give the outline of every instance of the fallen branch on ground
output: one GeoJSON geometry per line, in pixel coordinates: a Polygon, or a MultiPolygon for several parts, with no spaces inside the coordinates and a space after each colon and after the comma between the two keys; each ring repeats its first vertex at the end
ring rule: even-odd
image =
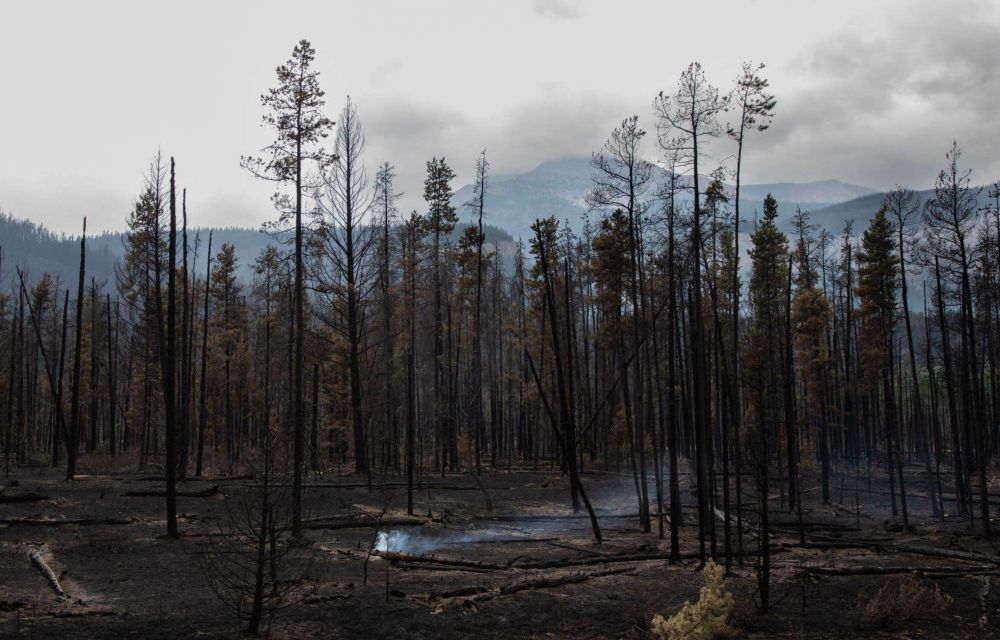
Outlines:
{"type": "Polygon", "coordinates": [[[427,524],[428,520],[412,517],[393,517],[380,520],[372,518],[342,518],[336,519],[320,518],[305,522],[302,525],[304,529],[312,529],[333,530],[359,528],[382,527],[419,526],[427,524]]]}
{"type": "Polygon", "coordinates": [[[942,548],[918,545],[885,545],[881,547],[884,551],[939,557],[977,562],[987,562],[1000,565],[1000,556],[977,552],[962,551],[942,548]]]}
{"type": "Polygon", "coordinates": [[[49,498],[51,497],[33,493],[24,493],[8,495],[0,493],[0,504],[24,503],[42,501],[51,499],[49,498]]]}
{"type": "Polygon", "coordinates": [[[398,562],[395,566],[402,569],[430,571],[445,572],[492,573],[495,569],[489,569],[472,567],[443,565],[414,563],[406,562],[398,562]]]}
{"type": "Polygon", "coordinates": [[[831,523],[811,521],[803,521],[801,524],[796,521],[781,520],[770,523],[774,529],[794,529],[796,533],[800,528],[804,530],[834,531],[853,532],[862,531],[858,527],[839,523],[831,523]]]}
{"type": "MultiPolygon", "coordinates": [[[[219,485],[213,485],[205,489],[185,491],[183,489],[175,492],[176,497],[200,498],[213,496],[219,492],[219,485]]],[[[129,491],[122,494],[123,497],[166,497],[166,490],[160,490],[133,491],[129,491]]]]}
{"type": "Polygon", "coordinates": [[[51,617],[60,618],[94,617],[109,617],[121,615],[119,612],[113,610],[99,609],[98,610],[80,611],[66,611],[53,613],[51,617]]]}
{"type": "Polygon", "coordinates": [[[477,561],[461,560],[443,558],[432,556],[424,556],[399,552],[381,551],[376,551],[372,554],[389,561],[399,561],[416,564],[423,563],[447,566],[471,568],[492,571],[500,571],[508,569],[508,566],[477,561]]]}
{"type": "Polygon", "coordinates": [[[457,540],[441,540],[436,543],[442,546],[454,546],[459,545],[464,546],[484,544],[513,544],[536,543],[550,543],[561,539],[557,537],[507,537],[505,538],[489,538],[470,540],[461,539],[457,540]]]}
{"type": "Polygon", "coordinates": [[[321,595],[304,598],[302,601],[303,604],[314,604],[338,600],[347,600],[351,598],[351,594],[335,593],[337,594],[321,595]]]}
{"type": "Polygon", "coordinates": [[[994,565],[933,566],[897,565],[850,565],[841,567],[824,566],[802,567],[801,572],[816,575],[843,576],[872,575],[886,575],[912,573],[941,576],[976,574],[999,571],[994,565]]]}
{"type": "Polygon", "coordinates": [[[590,549],[570,544],[559,542],[559,538],[554,538],[547,542],[548,545],[556,547],[587,554],[594,556],[601,556],[603,557],[614,556],[614,552],[610,552],[593,549],[590,549]]]}
{"type": "Polygon", "coordinates": [[[36,549],[29,553],[29,557],[31,561],[41,572],[57,595],[61,597],[66,597],[66,594],[61,585],[57,577],[41,555],[36,549]]]}
{"type": "MultiPolygon", "coordinates": [[[[376,490],[380,489],[403,488],[407,487],[406,483],[396,482],[391,482],[380,484],[373,482],[370,486],[366,483],[311,482],[302,484],[304,489],[341,489],[345,490],[368,489],[376,490]]],[[[465,491],[480,491],[479,486],[450,483],[424,483],[420,485],[414,485],[414,489],[418,490],[465,491]]],[[[508,491],[513,488],[509,486],[489,487],[490,490],[499,491],[508,491]]],[[[254,483],[253,487],[259,487],[261,483],[254,483]]]]}
{"type": "Polygon", "coordinates": [[[454,598],[460,598],[468,602],[477,602],[514,594],[522,591],[558,587],[570,584],[576,584],[594,578],[627,573],[635,569],[627,567],[622,567],[590,572],[575,572],[553,577],[546,576],[531,578],[494,587],[479,586],[475,587],[466,587],[427,596],[430,601],[454,598]]]}
{"type": "MultiPolygon", "coordinates": [[[[518,564],[513,562],[509,568],[518,569],[551,569],[610,563],[670,560],[670,552],[652,552],[650,553],[629,553],[611,556],[593,556],[578,558],[565,558],[552,560],[530,561],[518,564]]],[[[696,552],[681,553],[681,559],[700,559],[700,554],[696,552]]],[[[781,549],[772,549],[772,553],[777,553],[781,549]]],[[[710,558],[710,554],[706,554],[706,558],[710,558]]],[[[738,557],[734,552],[733,557],[738,557]]],[[[753,555],[748,553],[747,557],[753,555]]]]}
{"type": "Polygon", "coordinates": [[[805,543],[791,542],[787,543],[777,542],[773,545],[777,547],[785,548],[826,549],[869,549],[877,552],[907,554],[946,558],[981,563],[985,562],[1000,565],[1000,556],[977,552],[963,551],[937,547],[919,545],[897,544],[889,542],[877,542],[846,540],[834,540],[824,541],[809,541],[805,543]]]}
{"type": "Polygon", "coordinates": [[[65,526],[70,525],[87,526],[110,525],[128,525],[135,521],[131,519],[104,518],[100,519],[88,518],[59,520],[32,518],[9,518],[7,519],[0,519],[0,525],[15,526],[65,526]]]}
{"type": "MultiPolygon", "coordinates": [[[[253,480],[254,476],[247,474],[241,475],[217,476],[189,476],[184,479],[178,478],[178,482],[193,481],[218,482],[231,482],[247,480],[253,480]]],[[[156,476],[143,476],[133,479],[138,482],[165,482],[166,478],[162,475],[156,476]]]]}
{"type": "MultiPolygon", "coordinates": [[[[565,521],[588,521],[590,517],[586,514],[572,514],[570,515],[522,515],[480,516],[473,519],[478,520],[496,522],[526,522],[565,521]]],[[[599,519],[638,519],[640,514],[601,514],[599,513],[595,515],[599,519]]]]}

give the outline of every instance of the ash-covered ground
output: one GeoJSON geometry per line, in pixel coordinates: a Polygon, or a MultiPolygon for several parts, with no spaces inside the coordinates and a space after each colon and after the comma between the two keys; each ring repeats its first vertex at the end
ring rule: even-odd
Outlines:
{"type": "MultiPolygon", "coordinates": [[[[480,484],[467,474],[428,477],[415,496],[415,517],[405,515],[406,490],[403,477],[374,478],[372,489],[358,476],[310,476],[305,492],[308,543],[290,552],[282,569],[299,581],[291,606],[279,611],[267,631],[274,638],[647,638],[653,615],[675,613],[685,601],[697,599],[700,587],[695,497],[684,476],[683,562],[668,564],[669,541],[659,538],[655,510],[651,534],[640,532],[632,474],[592,471],[581,477],[601,520],[605,541],[595,546],[588,516],[570,509],[568,480],[554,467],[483,473],[480,484]]],[[[226,534],[229,505],[252,481],[218,476],[186,481],[179,488],[193,497],[178,497],[180,540],[165,539],[165,499],[124,494],[162,489],[161,479],[121,470],[83,476],[69,483],[48,467],[18,467],[4,495],[37,493],[48,499],[0,505],[0,637],[123,638],[237,637],[242,624],[214,593],[205,575],[212,565],[205,560],[226,534]],[[67,597],[59,597],[29,554],[37,551],[56,575],[67,597]]],[[[741,564],[737,557],[724,587],[736,597],[732,625],[745,638],[857,638],[861,637],[950,638],[1000,637],[999,540],[985,540],[964,520],[933,521],[919,469],[908,471],[911,532],[905,532],[892,517],[886,479],[836,475],[832,505],[820,505],[816,477],[804,478],[802,544],[796,514],[788,511],[776,486],[772,490],[772,611],[756,612],[756,527],[748,504],[741,564]],[[890,576],[907,570],[928,586],[936,585],[953,600],[947,610],[926,620],[868,622],[863,608],[890,576]]],[[[718,549],[722,563],[723,520],[717,518],[718,549]]]]}

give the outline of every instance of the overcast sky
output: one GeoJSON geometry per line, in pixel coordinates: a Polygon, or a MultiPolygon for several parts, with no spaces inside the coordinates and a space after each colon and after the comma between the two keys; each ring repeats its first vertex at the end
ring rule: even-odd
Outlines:
{"type": "Polygon", "coordinates": [[[469,181],[477,152],[485,147],[496,174],[526,171],[547,159],[591,153],[622,118],[635,113],[648,131],[655,131],[651,103],[658,90],[671,91],[687,62],[700,60],[712,83],[728,89],[743,60],[763,61],[779,103],[773,129],[750,140],[744,178],[751,182],[800,181],[835,178],[881,189],[897,183],[929,187],[953,138],[958,140],[978,182],[1000,179],[1000,108],[1000,2],[743,0],[730,2],[519,0],[359,0],[352,2],[132,2],[7,2],[0,12],[0,209],[42,222],[58,231],[77,232],[82,215],[89,215],[91,229],[120,229],[142,182],[142,172],[157,149],[177,157],[179,182],[187,187],[192,224],[255,226],[272,217],[270,190],[239,167],[239,157],[268,143],[258,96],[274,83],[274,71],[301,37],[312,41],[332,117],[350,93],[367,133],[369,167],[387,160],[396,164],[406,209],[419,207],[425,160],[444,154],[458,174],[455,188],[469,181]]]}

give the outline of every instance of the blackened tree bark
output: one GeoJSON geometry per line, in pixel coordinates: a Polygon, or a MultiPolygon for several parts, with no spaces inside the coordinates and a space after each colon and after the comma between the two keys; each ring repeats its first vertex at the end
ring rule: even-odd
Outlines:
{"type": "Polygon", "coordinates": [[[262,105],[271,111],[263,116],[263,123],[275,129],[276,140],[263,150],[269,157],[263,158],[244,157],[240,163],[258,177],[280,183],[291,183],[295,186],[292,198],[278,198],[282,211],[281,221],[294,220],[294,356],[290,389],[294,442],[293,446],[292,535],[297,539],[302,537],[302,490],[304,459],[304,376],[305,292],[303,208],[303,188],[308,182],[303,175],[303,162],[310,161],[323,165],[328,158],[322,149],[316,147],[317,143],[327,136],[333,122],[321,114],[325,96],[318,83],[318,72],[311,68],[316,52],[304,38],[294,48],[290,59],[276,69],[278,84],[261,97],[262,105]]]}
{"type": "Polygon", "coordinates": [[[209,304],[211,285],[212,241],[212,231],[209,231],[206,259],[206,272],[204,284],[204,298],[203,302],[201,350],[199,404],[199,421],[195,476],[202,476],[205,433],[207,426],[207,375],[209,312],[209,304]]]}
{"type": "Polygon", "coordinates": [[[75,474],[77,453],[79,445],[80,423],[80,396],[82,352],[83,307],[86,258],[86,218],[83,220],[83,233],[81,237],[80,261],[77,292],[73,374],[72,379],[70,428],[67,439],[67,461],[66,480],[72,480],[75,474]]]}

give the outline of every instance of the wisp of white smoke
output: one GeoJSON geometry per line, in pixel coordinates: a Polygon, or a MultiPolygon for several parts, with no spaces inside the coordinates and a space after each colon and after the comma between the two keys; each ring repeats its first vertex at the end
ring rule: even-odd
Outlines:
{"type": "Polygon", "coordinates": [[[423,554],[448,546],[466,544],[472,544],[486,540],[509,537],[509,531],[487,530],[457,533],[439,531],[432,534],[412,534],[396,529],[386,531],[381,531],[377,534],[374,548],[377,553],[392,553],[423,554]]]}

